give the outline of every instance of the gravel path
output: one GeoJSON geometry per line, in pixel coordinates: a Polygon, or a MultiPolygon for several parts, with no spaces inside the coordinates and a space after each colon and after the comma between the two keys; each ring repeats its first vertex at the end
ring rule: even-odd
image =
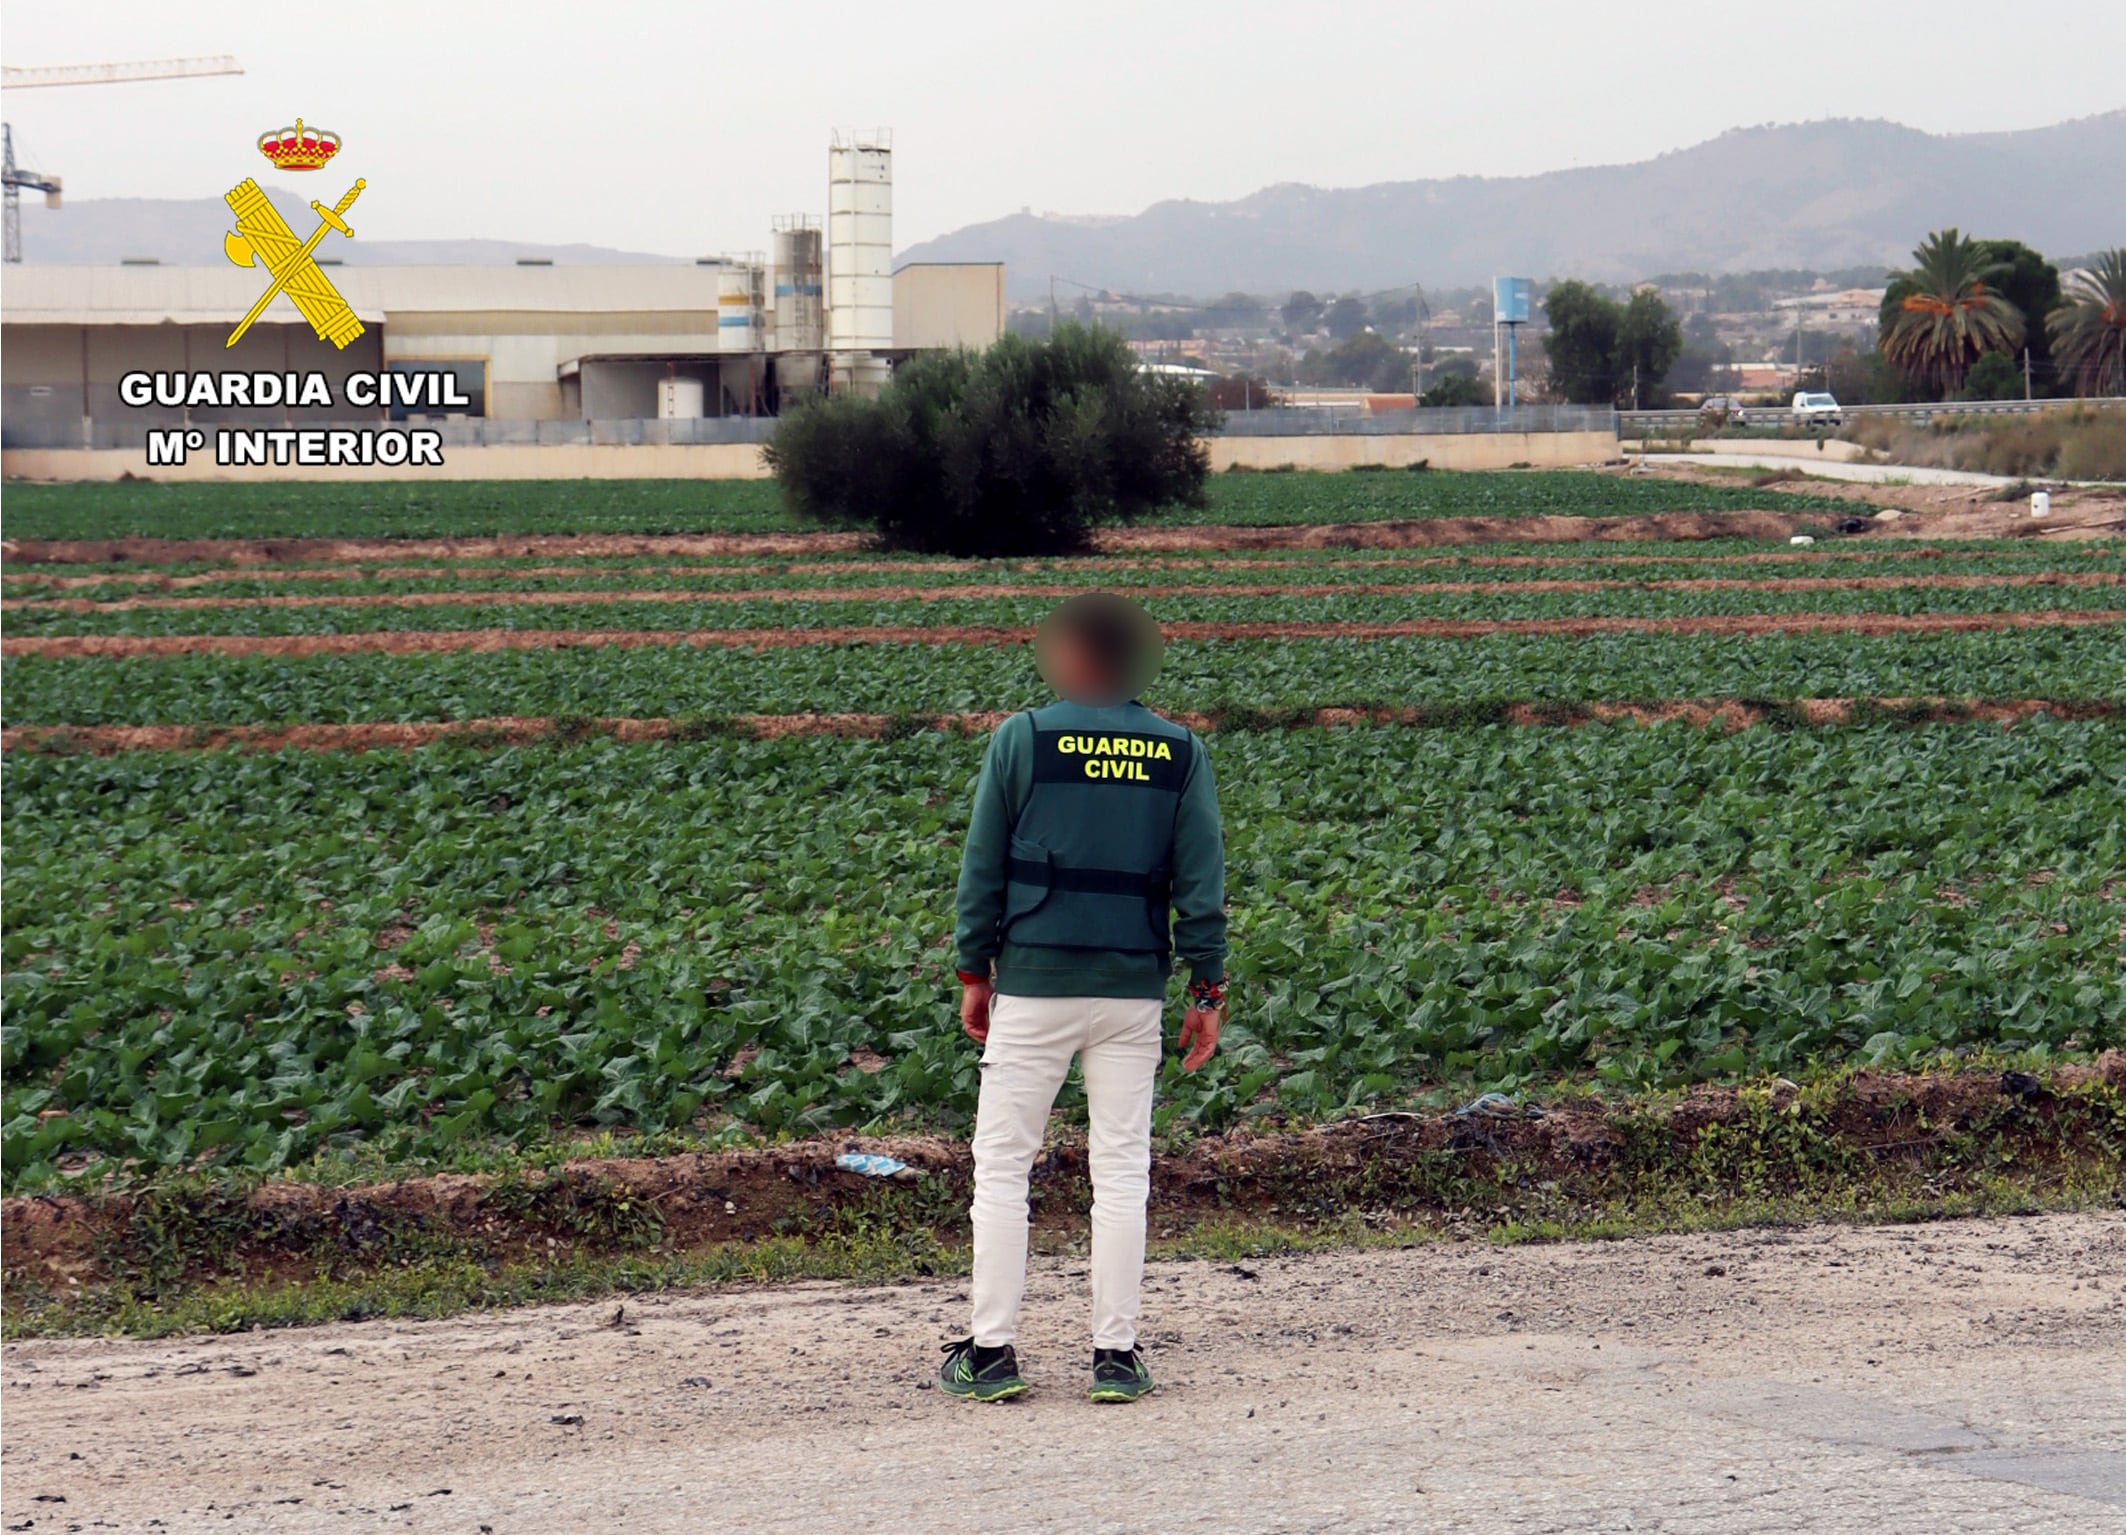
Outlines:
{"type": "Polygon", "coordinates": [[[965,1285],[956,1279],[884,1288],[825,1286],[563,1306],[426,1323],[367,1323],[207,1340],[24,1342],[5,1348],[7,1530],[661,1532],[871,1530],[1665,1532],[2000,1530],[2032,1535],[2126,1531],[2126,1216],[2105,1214],[1862,1229],[1831,1227],[1503,1249],[1472,1243],[1219,1264],[1154,1265],[1145,1332],[1162,1393],[1133,1408],[1095,1408],[1082,1399],[1083,1263],[1037,1265],[1022,1352],[1036,1394],[996,1408],[957,1404],[928,1388],[935,1342],[961,1325],[965,1285]]]}

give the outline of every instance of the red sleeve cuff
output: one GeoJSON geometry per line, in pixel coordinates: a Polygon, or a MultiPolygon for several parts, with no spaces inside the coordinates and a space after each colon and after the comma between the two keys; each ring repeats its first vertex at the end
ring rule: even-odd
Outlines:
{"type": "Polygon", "coordinates": [[[956,973],[959,980],[964,984],[988,983],[992,977],[985,974],[979,974],[962,969],[958,969],[956,973]]]}

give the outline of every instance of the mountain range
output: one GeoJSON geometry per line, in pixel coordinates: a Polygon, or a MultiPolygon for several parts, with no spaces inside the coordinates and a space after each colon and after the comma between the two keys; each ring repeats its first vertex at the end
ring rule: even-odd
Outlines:
{"type": "MultiPolygon", "coordinates": [[[[1046,295],[1051,275],[1123,291],[1183,294],[1391,288],[1419,279],[1437,287],[1480,282],[1504,273],[1624,281],[1664,272],[1901,265],[1927,231],[1950,224],[1987,237],[2015,237],[2053,255],[2078,254],[2126,241],[2126,109],[2042,128],[2004,133],[1933,135],[1886,121],[1849,119],[1740,129],[1648,161],[1507,178],[1455,177],[1333,189],[1287,182],[1231,202],[1162,201],[1134,215],[1099,217],[1018,214],[964,227],[901,251],[898,261],[1003,261],[1014,297],[1046,295]]],[[[89,199],[50,213],[32,198],[23,206],[25,247],[33,262],[111,264],[132,256],[190,265],[217,259],[229,212],[219,200],[89,199]]],[[[341,241],[340,259],[359,264],[448,263],[503,264],[531,256],[568,264],[635,264],[688,259],[604,247],[487,240],[341,241]]],[[[291,193],[271,194],[294,228],[308,228],[309,212],[291,193]]]]}
{"type": "MultiPolygon", "coordinates": [[[[209,265],[221,261],[222,236],[235,223],[228,207],[221,199],[71,199],[58,211],[46,210],[41,200],[25,199],[21,210],[25,259],[36,264],[113,265],[126,260],[154,260],[167,265],[209,265]]],[[[543,244],[495,239],[414,240],[336,239],[321,253],[353,265],[461,264],[507,266],[522,258],[550,259],[561,264],[657,264],[689,259],[585,244],[543,244]]],[[[318,223],[305,200],[290,191],[267,187],[268,198],[295,232],[305,234],[318,223]]],[[[348,215],[359,231],[358,215],[348,215]]]]}
{"type": "Polygon", "coordinates": [[[1478,283],[1503,274],[1626,281],[1664,272],[1901,265],[1928,231],[1950,224],[1985,237],[2016,237],[2050,254],[2080,254],[2126,240],[2126,109],[2021,132],[1940,136],[1882,121],[1841,120],[1743,129],[1643,162],[1515,177],[1395,181],[1342,190],[1283,183],[1231,202],[1165,201],[1121,219],[1068,219],[1024,213],[960,229],[902,252],[902,261],[1003,260],[1015,295],[1046,295],[1050,274],[1125,291],[1209,296],[1231,291],[1382,289],[1420,280],[1438,286],[1478,283]]]}

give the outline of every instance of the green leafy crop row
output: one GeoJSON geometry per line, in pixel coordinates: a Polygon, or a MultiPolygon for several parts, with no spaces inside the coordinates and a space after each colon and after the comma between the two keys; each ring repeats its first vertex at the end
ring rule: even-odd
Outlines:
{"type": "MultiPolygon", "coordinates": [[[[345,755],[134,754],[106,759],[8,755],[0,1153],[15,1187],[38,1184],[70,1153],[269,1165],[350,1142],[416,1156],[487,1135],[529,1144],[584,1124],[679,1127],[707,1117],[778,1132],[881,1121],[959,1125],[972,1105],[974,1062],[950,1015],[950,893],[979,741],[925,734],[891,742],[824,739],[345,755]]],[[[1212,744],[1227,807],[1234,929],[1234,1016],[1220,1060],[1198,1077],[1167,1072],[1160,1115],[1217,1125],[1256,1112],[1312,1116],[1403,1101],[1426,1084],[1513,1085],[1567,1073],[1632,1085],[1995,1047],[2046,1053],[2121,1044],[2126,1005],[2118,938],[2126,907],[2126,731],[2097,722],[1719,735],[1676,728],[1240,734],[1212,744]]]]}
{"type": "MultiPolygon", "coordinates": [[[[20,539],[160,537],[420,536],[539,532],[717,532],[797,529],[772,480],[558,481],[422,481],[225,484],[123,483],[10,487],[7,497],[10,536],[20,539]]],[[[1209,510],[1189,514],[1188,521],[1251,524],[1363,521],[1433,516],[1594,515],[1757,509],[1848,511],[1852,503],[1810,494],[1632,479],[1572,471],[1543,472],[1223,475],[1213,478],[1209,510]]]]}
{"type": "Polygon", "coordinates": [[[1811,561],[1775,564],[1707,558],[1658,564],[1560,555],[1533,565],[1440,564],[1424,557],[1378,556],[1335,563],[1206,563],[1184,568],[1121,559],[1102,566],[1070,562],[980,561],[941,567],[883,560],[852,571],[826,560],[735,567],[718,558],[627,568],[569,562],[475,569],[414,560],[409,568],[436,571],[425,575],[262,576],[242,569],[165,594],[123,577],[92,586],[48,590],[24,582],[6,592],[26,612],[51,603],[173,597],[186,601],[303,598],[342,599],[372,595],[568,591],[849,592],[851,601],[874,601],[897,587],[939,592],[996,584],[1026,587],[1186,590],[1213,596],[1235,586],[1417,586],[1473,583],[1505,593],[1531,582],[1600,581],[1626,585],[1691,580],[1740,580],[1772,592],[1791,582],[1821,579],[1926,580],[2121,572],[2126,566],[2101,544],[2091,551],[2039,547],[1952,562],[1918,555],[1850,559],[1831,552],[1811,561]]]}
{"type": "Polygon", "coordinates": [[[1567,471],[1227,474],[1215,476],[1209,508],[1186,514],[1186,520],[1210,524],[1255,525],[1353,522],[1439,516],[1630,515],[1675,511],[1820,510],[1850,514],[1859,509],[1853,502],[1804,491],[1765,491],[1744,485],[1716,486],[1567,471]]]}
{"type": "MultiPolygon", "coordinates": [[[[1700,564],[1774,552],[1785,562],[1828,568],[1872,569],[1882,560],[1941,570],[1984,567],[1992,561],[2010,567],[2115,568],[2109,545],[2032,544],[2029,540],[1999,539],[1836,541],[1820,543],[1805,553],[1772,548],[1757,538],[1722,537],[1697,540],[1603,540],[1596,555],[1554,543],[1507,542],[1380,550],[1345,547],[1188,550],[1121,557],[1094,555],[1063,559],[957,560],[935,556],[853,548],[797,554],[723,550],[710,554],[580,552],[501,555],[455,548],[447,559],[395,551],[350,561],[343,552],[327,551],[247,568],[284,570],[446,564],[469,578],[562,564],[588,572],[645,574],[680,562],[746,568],[762,576],[826,574],[881,562],[897,566],[906,578],[925,573],[990,572],[1037,578],[1046,573],[1111,575],[1135,559],[1182,562],[1240,561],[1272,568],[1287,564],[1332,566],[1354,559],[1446,561],[1481,568],[1481,561],[1499,556],[1532,556],[1548,562],[1609,562],[1632,556],[1653,557],[1667,573],[1681,574],[1700,564]]],[[[135,551],[116,561],[10,565],[8,591],[28,588],[34,575],[125,574],[184,575],[232,571],[231,561],[215,559],[148,561],[135,551]]],[[[1761,574],[1779,568],[1756,559],[1746,567],[1761,574]]]]}
{"type": "MultiPolygon", "coordinates": [[[[846,710],[883,713],[1028,708],[1047,697],[1025,648],[850,644],[752,652],[719,648],[653,647],[287,657],[195,655],[148,659],[9,657],[0,666],[9,724],[255,724],[590,714],[658,717],[846,710]]],[[[1495,634],[1473,639],[1261,640],[1173,643],[1146,701],[1169,711],[1365,704],[1408,705],[1483,699],[1642,700],[1704,696],[1764,698],[1933,696],[2126,700],[2126,625],[1872,636],[1831,633],[1749,637],[1638,632],[1581,637],[1495,634]]]]}
{"type": "MultiPolygon", "coordinates": [[[[84,611],[29,607],[10,613],[8,629],[15,634],[278,635],[483,628],[596,630],[759,629],[969,625],[1033,628],[1055,604],[1051,597],[888,599],[858,603],[810,600],[525,602],[293,607],[233,606],[197,608],[143,607],[84,611]]],[[[1160,622],[1271,623],[1394,622],[1417,619],[1488,620],[1808,613],[1893,614],[2126,609],[2126,586],[2045,584],[1790,590],[1770,583],[1747,587],[1682,591],[1621,587],[1584,591],[1525,591],[1503,583],[1478,592],[1242,596],[1209,591],[1161,597],[1148,605],[1160,622]]]]}

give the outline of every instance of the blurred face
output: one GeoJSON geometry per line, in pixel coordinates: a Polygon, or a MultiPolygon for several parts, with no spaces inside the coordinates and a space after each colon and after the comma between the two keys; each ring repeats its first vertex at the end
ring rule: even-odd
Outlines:
{"type": "Polygon", "coordinates": [[[1057,638],[1050,678],[1059,693],[1074,702],[1100,704],[1116,702],[1117,681],[1082,634],[1066,629],[1057,638]]]}
{"type": "Polygon", "coordinates": [[[1140,693],[1156,674],[1164,644],[1156,625],[1139,606],[1113,594],[1087,593],[1072,598],[1048,615],[1035,635],[1034,649],[1039,673],[1064,699],[1091,706],[1109,706],[1123,703],[1140,693]]]}

